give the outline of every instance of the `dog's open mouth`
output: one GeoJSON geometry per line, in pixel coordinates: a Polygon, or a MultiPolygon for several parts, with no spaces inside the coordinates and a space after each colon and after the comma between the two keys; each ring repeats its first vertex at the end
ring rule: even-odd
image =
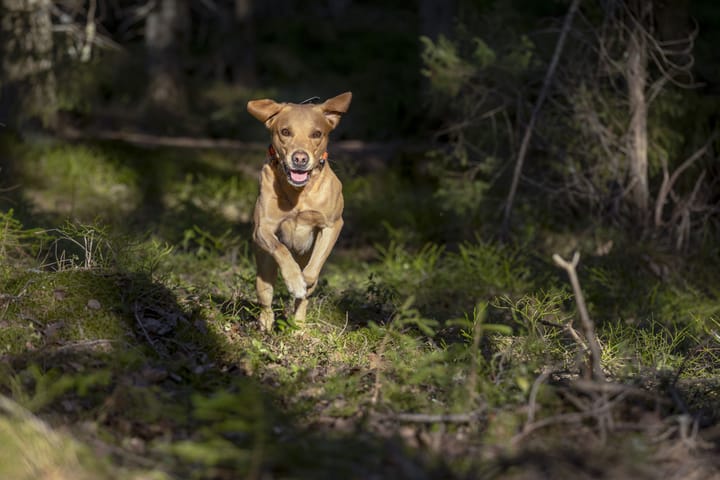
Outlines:
{"type": "Polygon", "coordinates": [[[304,186],[309,181],[310,175],[310,171],[288,169],[287,173],[288,175],[288,179],[291,184],[295,186],[304,186]]]}

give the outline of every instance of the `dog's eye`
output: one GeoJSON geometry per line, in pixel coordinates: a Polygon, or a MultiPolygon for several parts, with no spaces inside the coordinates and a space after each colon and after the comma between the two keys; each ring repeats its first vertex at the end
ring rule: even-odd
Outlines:
{"type": "Polygon", "coordinates": [[[289,129],[287,128],[282,128],[280,132],[282,136],[288,137],[291,136],[291,133],[289,129]]]}
{"type": "Polygon", "coordinates": [[[316,139],[321,138],[322,134],[322,132],[318,130],[317,130],[313,132],[312,131],[311,138],[316,139]]]}

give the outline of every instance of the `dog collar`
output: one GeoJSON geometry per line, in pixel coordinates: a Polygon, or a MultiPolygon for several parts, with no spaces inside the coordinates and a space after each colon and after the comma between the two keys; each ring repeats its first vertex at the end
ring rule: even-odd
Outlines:
{"type": "Polygon", "coordinates": [[[277,153],[271,143],[268,147],[268,161],[271,163],[278,161],[277,154],[277,153]]]}
{"type": "MultiPolygon", "coordinates": [[[[278,162],[279,160],[277,153],[275,149],[271,143],[268,147],[268,159],[270,163],[278,162]]],[[[326,150],[321,156],[318,165],[319,168],[323,168],[328,158],[328,154],[326,150]]]]}

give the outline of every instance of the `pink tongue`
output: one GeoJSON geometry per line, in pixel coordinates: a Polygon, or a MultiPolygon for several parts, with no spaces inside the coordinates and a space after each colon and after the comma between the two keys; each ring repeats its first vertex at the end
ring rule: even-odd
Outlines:
{"type": "Polygon", "coordinates": [[[301,183],[306,181],[308,176],[308,172],[295,171],[291,171],[290,174],[292,181],[297,183],[301,183]]]}

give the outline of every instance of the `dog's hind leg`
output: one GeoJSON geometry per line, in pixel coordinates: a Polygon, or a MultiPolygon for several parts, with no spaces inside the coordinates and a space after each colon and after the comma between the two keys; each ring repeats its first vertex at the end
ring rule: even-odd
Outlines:
{"type": "Polygon", "coordinates": [[[294,319],[297,325],[300,326],[305,323],[308,302],[308,298],[302,298],[300,299],[295,299],[294,314],[294,319]]]}
{"type": "Polygon", "coordinates": [[[274,314],[272,308],[272,303],[274,288],[274,284],[277,278],[278,268],[276,261],[270,254],[258,248],[256,251],[256,259],[257,269],[256,284],[257,300],[261,308],[259,320],[262,329],[268,331],[272,330],[274,322],[274,314]]]}

